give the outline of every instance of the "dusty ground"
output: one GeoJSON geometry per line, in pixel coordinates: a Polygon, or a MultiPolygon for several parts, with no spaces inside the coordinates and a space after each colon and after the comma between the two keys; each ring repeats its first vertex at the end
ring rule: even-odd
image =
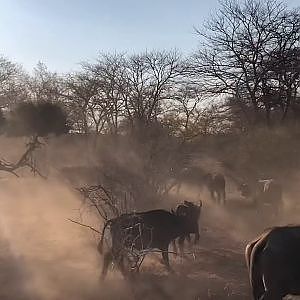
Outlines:
{"type": "Polygon", "coordinates": [[[80,203],[73,191],[58,182],[35,180],[11,179],[1,181],[0,204],[0,232],[1,236],[0,249],[0,299],[37,299],[42,300],[65,299],[133,299],[134,295],[136,299],[221,299],[230,297],[232,299],[247,299],[248,291],[247,273],[244,265],[243,250],[245,242],[233,231],[237,230],[235,222],[233,223],[234,230],[229,225],[230,213],[210,206],[204,207],[203,211],[201,243],[194,249],[195,257],[188,255],[185,259],[171,257],[171,263],[174,267],[175,274],[167,274],[161,264],[159,255],[153,255],[146,260],[142,270],[141,279],[133,285],[129,285],[123,280],[118,272],[111,272],[106,282],[101,284],[98,279],[101,266],[101,259],[96,251],[96,238],[88,231],[67,221],[67,218],[75,216],[80,203]]]}
{"type": "MultiPolygon", "coordinates": [[[[59,300],[70,299],[74,300],[85,299],[89,300],[98,299],[104,300],[117,299],[189,299],[193,300],[220,299],[251,299],[243,251],[247,242],[256,236],[263,228],[272,224],[252,209],[239,199],[235,198],[235,191],[229,189],[228,196],[229,200],[226,208],[212,205],[205,193],[201,193],[204,203],[201,219],[201,239],[199,245],[193,248],[194,256],[190,254],[183,258],[171,256],[171,264],[174,268],[176,274],[167,274],[160,261],[160,255],[156,254],[146,259],[140,279],[132,284],[126,283],[117,271],[111,272],[104,283],[100,283],[99,278],[101,259],[96,251],[96,239],[88,230],[67,221],[67,218],[78,216],[79,199],[77,194],[67,186],[59,182],[27,179],[18,179],[0,180],[0,300],[59,300]]],[[[185,187],[179,198],[197,199],[199,192],[190,187],[185,187]]],[[[285,220],[276,220],[277,223],[285,223],[285,220]]]]}

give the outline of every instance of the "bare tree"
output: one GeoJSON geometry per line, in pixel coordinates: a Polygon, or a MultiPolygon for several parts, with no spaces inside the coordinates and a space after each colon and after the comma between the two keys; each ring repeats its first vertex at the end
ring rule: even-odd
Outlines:
{"type": "Polygon", "coordinates": [[[54,102],[58,103],[62,101],[61,95],[64,88],[64,82],[63,77],[54,72],[49,71],[47,67],[43,62],[39,62],[35,68],[32,76],[27,80],[27,84],[30,92],[30,100],[34,102],[37,101],[42,102],[40,101],[49,102],[54,102]]]}
{"type": "Polygon", "coordinates": [[[97,82],[98,91],[95,100],[95,104],[102,112],[101,116],[103,123],[103,128],[108,132],[116,134],[119,129],[120,123],[124,117],[124,102],[122,92],[123,83],[125,74],[125,54],[101,54],[98,58],[95,63],[83,63],[83,69],[94,77],[97,82]]]}
{"type": "Polygon", "coordinates": [[[64,102],[68,112],[71,120],[77,130],[84,133],[88,133],[93,125],[99,130],[101,120],[101,116],[96,112],[95,97],[97,94],[98,87],[96,81],[84,72],[77,72],[77,73],[69,75],[66,81],[66,90],[63,95],[64,99],[65,98],[64,102]]]}
{"type": "Polygon", "coordinates": [[[27,76],[20,66],[10,61],[3,57],[0,57],[0,108],[10,109],[18,102],[23,101],[27,98],[28,92],[25,83],[27,79],[27,76]]]}
{"type": "Polygon", "coordinates": [[[126,63],[126,72],[122,88],[122,93],[124,100],[128,119],[131,125],[131,126],[140,125],[145,125],[158,120],[159,116],[163,113],[163,104],[173,97],[173,89],[176,82],[181,76],[183,71],[183,67],[180,55],[175,51],[172,52],[153,52],[136,55],[129,57],[126,63]]]}
{"type": "Polygon", "coordinates": [[[162,118],[162,123],[176,136],[180,137],[183,142],[187,141],[201,133],[194,129],[196,129],[202,110],[205,105],[206,98],[196,85],[192,84],[185,82],[179,86],[169,104],[168,109],[164,111],[164,114],[162,118]]]}
{"type": "Polygon", "coordinates": [[[123,101],[120,95],[121,91],[120,86],[120,76],[122,76],[122,67],[124,70],[124,64],[122,61],[122,56],[117,55],[115,56],[103,55],[94,63],[83,63],[81,71],[69,76],[66,82],[67,89],[64,95],[66,106],[68,107],[73,120],[79,130],[85,133],[92,131],[97,133],[106,132],[117,133],[120,120],[124,112],[123,105],[123,101]]]}
{"type": "MultiPolygon", "coordinates": [[[[299,33],[298,25],[299,15],[290,11],[280,2],[269,0],[264,2],[253,0],[247,0],[240,4],[236,1],[229,0],[221,3],[221,9],[205,26],[205,30],[196,30],[205,39],[203,46],[194,57],[195,68],[193,73],[201,77],[201,83],[207,92],[216,95],[229,95],[234,97],[237,105],[245,103],[251,106],[254,112],[255,121],[257,121],[261,110],[264,109],[266,122],[270,123],[270,112],[276,108],[269,91],[270,84],[269,73],[273,71],[273,67],[270,63],[280,47],[295,47],[295,38],[299,33]],[[277,44],[282,38],[282,43],[277,44]]],[[[280,104],[285,105],[284,112],[287,108],[284,101],[280,104]]]]}
{"type": "Polygon", "coordinates": [[[160,115],[165,111],[164,103],[174,97],[174,88],[181,76],[184,68],[179,54],[175,51],[171,52],[152,52],[139,55],[129,56],[122,54],[117,54],[111,55],[103,54],[99,56],[95,63],[82,63],[82,71],[71,76],[67,82],[68,92],[66,96],[73,110],[78,110],[74,113],[81,115],[80,119],[83,124],[84,132],[87,132],[90,128],[98,132],[102,131],[106,132],[117,133],[121,125],[126,121],[129,123],[131,128],[149,124],[158,120],[160,115]]]}
{"type": "Polygon", "coordinates": [[[291,106],[294,107],[298,93],[298,89],[300,85],[300,10],[294,10],[294,11],[284,14],[282,23],[275,33],[277,46],[272,53],[267,66],[270,69],[265,79],[264,83],[268,89],[269,93],[265,96],[271,96],[271,101],[273,101],[273,107],[277,105],[282,110],[281,120],[284,121],[291,106]]]}

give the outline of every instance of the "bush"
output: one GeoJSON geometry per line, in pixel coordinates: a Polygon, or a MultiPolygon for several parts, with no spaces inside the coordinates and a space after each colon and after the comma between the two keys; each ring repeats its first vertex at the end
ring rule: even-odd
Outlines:
{"type": "Polygon", "coordinates": [[[41,102],[36,105],[37,114],[38,116],[36,124],[37,132],[38,135],[43,136],[47,135],[51,133],[58,135],[66,133],[70,130],[70,126],[68,124],[66,114],[61,107],[61,106],[47,102],[41,102]]]}
{"type": "Polygon", "coordinates": [[[62,108],[59,105],[48,102],[40,102],[36,103],[28,102],[19,104],[10,114],[10,117],[7,130],[8,134],[20,136],[29,135],[33,135],[46,136],[52,133],[58,135],[63,134],[68,132],[70,128],[67,123],[66,115],[62,108]]]}

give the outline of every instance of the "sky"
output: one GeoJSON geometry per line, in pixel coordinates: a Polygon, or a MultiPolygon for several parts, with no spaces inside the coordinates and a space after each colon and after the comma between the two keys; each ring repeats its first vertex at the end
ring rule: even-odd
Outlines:
{"type": "MultiPolygon", "coordinates": [[[[78,69],[81,61],[96,59],[98,53],[105,52],[119,52],[136,53],[156,49],[172,49],[176,48],[187,54],[196,49],[200,39],[195,35],[194,27],[200,27],[206,19],[218,9],[219,5],[218,0],[89,0],[0,0],[0,54],[14,61],[22,64],[26,70],[31,71],[39,61],[44,62],[51,71],[66,72],[78,69]]],[[[287,4],[292,8],[300,5],[299,0],[286,0],[287,4]]]]}

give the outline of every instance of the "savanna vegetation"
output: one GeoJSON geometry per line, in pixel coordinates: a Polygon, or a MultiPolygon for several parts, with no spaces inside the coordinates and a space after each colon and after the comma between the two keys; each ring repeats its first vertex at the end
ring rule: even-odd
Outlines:
{"type": "MultiPolygon", "coordinates": [[[[17,140],[24,148],[17,156],[0,158],[0,170],[19,176],[21,169],[28,169],[44,178],[51,177],[67,179],[83,199],[84,207],[95,212],[98,218],[107,220],[124,212],[170,206],[168,201],[175,195],[174,191],[179,182],[201,185],[201,181],[206,172],[221,171],[234,189],[243,182],[266,178],[278,178],[286,187],[297,179],[300,159],[300,8],[288,8],[284,3],[276,0],[259,1],[255,0],[236,1],[224,0],[220,4],[218,11],[203,24],[195,28],[196,36],[200,43],[199,48],[189,55],[182,55],[179,50],[146,51],[138,54],[118,53],[102,53],[93,61],[87,60],[81,63],[77,71],[64,74],[49,71],[46,65],[40,62],[30,74],[21,65],[4,57],[0,57],[0,119],[1,149],[10,148],[10,142],[17,140]]],[[[223,224],[227,222],[236,230],[230,217],[232,212],[225,212],[225,221],[215,212],[206,214],[223,224]]],[[[249,215],[239,212],[236,222],[245,228],[250,221],[249,215]]],[[[227,270],[235,284],[245,272],[239,264],[236,273],[227,270]]],[[[240,293],[236,299],[246,299],[247,289],[239,283],[240,293]]],[[[241,257],[233,251],[230,255],[233,266],[241,257]]],[[[222,280],[220,292],[234,298],[229,286],[225,293],[222,280]]],[[[222,230],[216,226],[221,241],[228,244],[222,230]]],[[[212,242],[208,233],[204,233],[204,239],[208,245],[212,242]]],[[[226,264],[225,258],[217,253],[217,259],[226,264]]],[[[201,249],[202,253],[209,256],[208,251],[201,249]]]]}
{"type": "Polygon", "coordinates": [[[191,149],[207,148],[214,140],[218,145],[226,164],[247,169],[247,159],[260,172],[268,172],[269,162],[278,161],[278,170],[287,165],[296,166],[298,162],[297,138],[299,129],[299,114],[300,54],[299,39],[300,17],[298,8],[292,9],[277,1],[264,2],[249,0],[241,3],[233,1],[223,1],[218,11],[203,25],[195,29],[200,43],[199,49],[185,57],[177,50],[151,51],[133,55],[124,53],[103,53],[94,61],[82,62],[76,73],[60,74],[49,71],[44,63],[39,63],[31,74],[27,72],[19,65],[2,56],[0,63],[0,132],[12,136],[46,136],[50,134],[104,135],[129,137],[147,148],[142,156],[154,159],[151,151],[170,157],[171,162],[187,161],[179,153],[186,156],[191,149]],[[172,140],[164,150],[159,146],[161,141],[172,140]]]}

